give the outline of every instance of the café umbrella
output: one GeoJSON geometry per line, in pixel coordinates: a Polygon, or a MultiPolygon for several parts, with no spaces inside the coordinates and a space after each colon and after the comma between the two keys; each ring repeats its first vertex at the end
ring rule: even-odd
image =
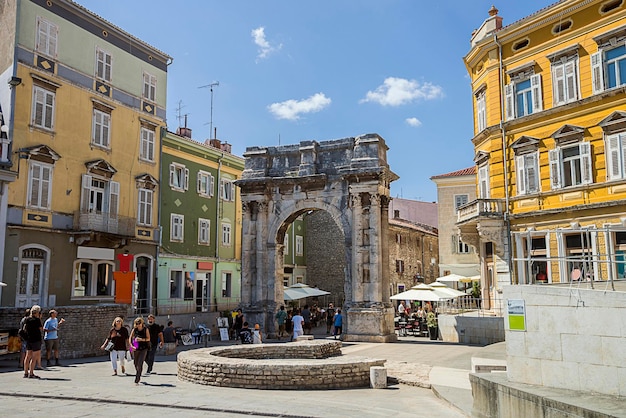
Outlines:
{"type": "Polygon", "coordinates": [[[437,302],[443,299],[449,299],[453,297],[451,296],[442,294],[436,291],[433,287],[424,284],[420,284],[415,286],[408,290],[392,296],[390,299],[395,300],[425,301],[437,302]]]}
{"type": "Polygon", "coordinates": [[[449,287],[443,283],[441,282],[434,282],[429,284],[430,287],[434,288],[437,292],[449,295],[450,297],[455,298],[462,296],[466,296],[466,293],[460,291],[449,287]]]}
{"type": "Polygon", "coordinates": [[[312,297],[323,296],[331,293],[320,289],[316,287],[311,287],[305,284],[301,283],[297,283],[284,289],[284,300],[287,301],[297,300],[312,297]]]}

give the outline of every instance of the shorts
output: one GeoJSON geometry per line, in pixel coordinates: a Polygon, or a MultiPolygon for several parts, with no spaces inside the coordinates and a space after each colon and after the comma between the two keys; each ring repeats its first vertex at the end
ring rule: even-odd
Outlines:
{"type": "Polygon", "coordinates": [[[58,338],[56,339],[50,339],[44,340],[46,349],[47,352],[56,351],[60,350],[59,349],[59,342],[58,338]]]}
{"type": "Polygon", "coordinates": [[[286,328],[285,325],[286,324],[281,324],[283,325],[279,325],[279,331],[280,333],[284,333],[286,328]]]}
{"type": "Polygon", "coordinates": [[[39,341],[29,342],[27,341],[26,343],[26,347],[27,351],[32,351],[36,352],[37,351],[41,351],[41,348],[42,344],[41,340],[37,340],[39,341]]]}

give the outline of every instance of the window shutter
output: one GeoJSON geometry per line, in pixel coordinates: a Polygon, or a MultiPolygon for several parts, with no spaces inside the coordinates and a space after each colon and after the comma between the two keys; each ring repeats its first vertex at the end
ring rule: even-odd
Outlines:
{"type": "Polygon", "coordinates": [[[479,190],[480,198],[486,199],[489,198],[488,172],[488,165],[485,165],[479,168],[479,190]]]}
{"type": "Polygon", "coordinates": [[[554,99],[553,101],[554,105],[559,105],[565,103],[565,77],[563,65],[559,63],[558,65],[553,66],[552,70],[553,84],[553,91],[554,99]]]}
{"type": "Polygon", "coordinates": [[[34,93],[34,98],[33,103],[34,108],[33,111],[33,124],[38,125],[43,125],[43,118],[45,102],[44,95],[44,91],[41,89],[36,87],[34,93]]]}
{"type": "Polygon", "coordinates": [[[591,168],[592,170],[591,153],[591,148],[589,142],[583,142],[579,144],[579,148],[581,157],[581,166],[582,184],[589,184],[593,182],[591,168]]]}
{"type": "Polygon", "coordinates": [[[119,207],[119,203],[120,183],[111,181],[109,183],[109,217],[112,219],[117,219],[119,207]]]}
{"type": "Polygon", "coordinates": [[[626,174],[624,166],[626,163],[626,133],[623,133],[619,135],[621,147],[621,151],[622,151],[620,168],[621,176],[622,178],[626,177],[626,174]]]}
{"type": "Polygon", "coordinates": [[[203,193],[202,186],[202,179],[203,177],[201,172],[198,172],[197,177],[197,193],[201,194],[203,193]]]}
{"type": "Polygon", "coordinates": [[[565,65],[564,71],[565,73],[565,77],[566,95],[565,100],[568,102],[576,100],[578,97],[578,93],[576,75],[576,60],[569,60],[565,65]]]}
{"type": "Polygon", "coordinates": [[[602,51],[598,52],[590,55],[591,63],[592,79],[593,93],[596,94],[604,90],[603,68],[602,57],[602,51]]]}
{"type": "Polygon", "coordinates": [[[53,24],[50,32],[49,49],[49,54],[55,58],[56,58],[57,54],[57,48],[58,30],[58,26],[54,25],[53,24]]]}
{"type": "Polygon", "coordinates": [[[561,177],[561,168],[560,153],[560,149],[549,150],[550,177],[551,179],[551,187],[553,190],[562,188],[561,177]]]}
{"type": "Polygon", "coordinates": [[[29,182],[30,191],[28,200],[27,205],[30,206],[35,206],[38,204],[39,188],[41,173],[41,166],[33,162],[30,166],[30,184],[29,182]]]}
{"type": "Polygon", "coordinates": [[[189,169],[185,169],[184,172],[184,190],[188,190],[189,180],[189,169]]]}
{"type": "Polygon", "coordinates": [[[83,173],[82,178],[82,182],[81,205],[81,212],[85,213],[89,212],[90,208],[90,192],[91,186],[92,176],[83,173]]]}
{"type": "Polygon", "coordinates": [[[505,85],[505,96],[506,110],[505,108],[506,116],[506,120],[511,120],[515,118],[514,99],[514,82],[509,84],[505,85]]]}
{"type": "Polygon", "coordinates": [[[210,188],[209,195],[212,197],[214,194],[214,178],[211,174],[210,177],[210,188]]]}
{"type": "Polygon", "coordinates": [[[458,239],[456,235],[452,235],[452,253],[454,254],[458,253],[458,239]]]}
{"type": "Polygon", "coordinates": [[[41,197],[40,208],[49,208],[51,195],[51,168],[46,166],[40,166],[41,172],[41,197]]]}
{"type": "Polygon", "coordinates": [[[517,189],[517,195],[522,195],[526,194],[525,169],[524,170],[525,155],[517,156],[515,159],[517,171],[516,185],[517,189]]]}
{"type": "Polygon", "coordinates": [[[527,184],[527,193],[534,193],[539,192],[539,181],[538,158],[538,153],[534,153],[526,156],[527,160],[526,162],[527,184]]]}
{"type": "Polygon", "coordinates": [[[543,110],[543,105],[541,85],[541,74],[536,74],[530,77],[531,85],[531,92],[532,96],[533,108],[532,113],[538,112],[543,110]]]}
{"type": "Polygon", "coordinates": [[[175,166],[172,164],[170,164],[169,169],[169,185],[172,187],[176,186],[175,181],[175,177],[176,173],[175,166]]]}
{"type": "Polygon", "coordinates": [[[609,135],[606,140],[606,145],[607,153],[606,151],[607,174],[607,178],[610,180],[617,179],[621,177],[620,163],[620,152],[619,148],[620,142],[618,135],[609,135]]]}

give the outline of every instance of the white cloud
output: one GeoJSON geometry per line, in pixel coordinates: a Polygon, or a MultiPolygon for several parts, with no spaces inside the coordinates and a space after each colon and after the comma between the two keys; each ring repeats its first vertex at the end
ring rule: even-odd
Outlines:
{"type": "Polygon", "coordinates": [[[251,35],[255,44],[258,46],[258,50],[257,61],[261,59],[267,58],[272,52],[282,49],[282,43],[274,46],[266,39],[265,31],[265,27],[259,27],[252,30],[251,35]]]}
{"type": "Polygon", "coordinates": [[[418,119],[414,117],[410,117],[412,118],[407,118],[405,121],[407,124],[413,127],[418,127],[422,125],[422,122],[418,119]]]}
{"type": "Polygon", "coordinates": [[[293,99],[278,103],[274,103],[268,106],[269,111],[278,119],[298,120],[302,114],[313,113],[318,112],[329,106],[331,102],[331,99],[326,97],[323,93],[318,93],[308,98],[300,101],[293,100],[293,99]]]}
{"type": "Polygon", "coordinates": [[[361,103],[366,102],[375,102],[385,106],[398,106],[408,104],[416,100],[430,100],[443,97],[443,90],[441,87],[428,82],[420,84],[418,81],[393,77],[389,77],[384,80],[384,84],[379,86],[373,91],[368,91],[365,98],[360,101],[361,103]]]}

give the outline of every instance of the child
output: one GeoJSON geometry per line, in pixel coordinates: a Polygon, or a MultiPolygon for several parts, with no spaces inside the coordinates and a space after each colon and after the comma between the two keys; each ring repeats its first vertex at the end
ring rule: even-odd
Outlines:
{"type": "Polygon", "coordinates": [[[253,335],[253,344],[262,344],[262,334],[260,330],[260,326],[259,324],[255,324],[253,335]]]}
{"type": "Polygon", "coordinates": [[[334,317],[334,330],[335,328],[334,338],[336,339],[338,335],[341,336],[342,332],[342,322],[343,318],[341,313],[341,309],[337,309],[336,313],[334,317]]]}

